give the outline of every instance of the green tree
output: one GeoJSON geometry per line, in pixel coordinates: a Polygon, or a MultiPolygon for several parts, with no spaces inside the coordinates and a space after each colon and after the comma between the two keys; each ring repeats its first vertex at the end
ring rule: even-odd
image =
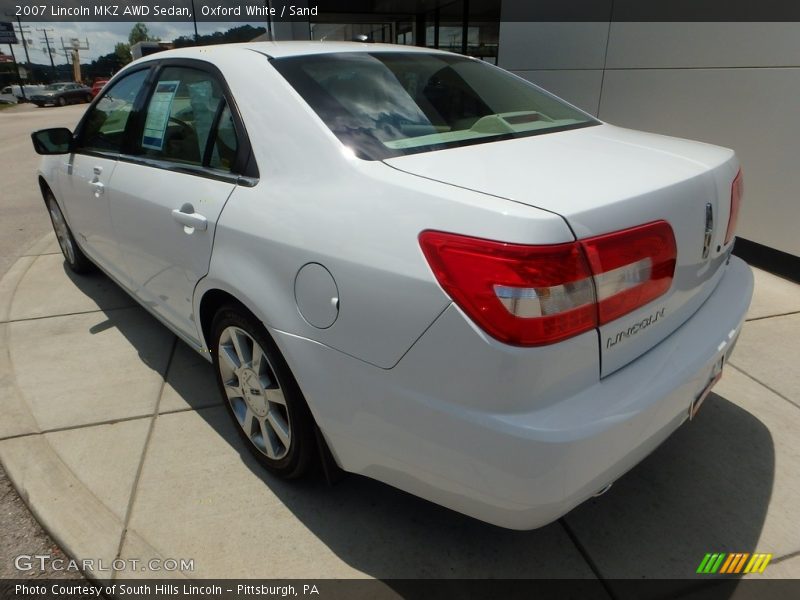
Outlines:
{"type": "Polygon", "coordinates": [[[128,39],[131,46],[139,42],[150,41],[160,41],[159,38],[150,36],[147,26],[143,22],[138,22],[131,29],[128,39]]]}
{"type": "Polygon", "coordinates": [[[173,40],[173,43],[176,48],[187,47],[198,45],[212,45],[216,44],[246,42],[251,41],[256,37],[266,32],[266,29],[262,27],[253,27],[248,24],[246,25],[234,27],[224,32],[219,31],[206,35],[200,35],[197,40],[192,36],[181,36],[173,40]]]}
{"type": "Polygon", "coordinates": [[[130,45],[123,42],[115,44],[114,52],[119,62],[120,66],[123,66],[127,64],[132,61],[132,56],[130,50],[130,45]]]}

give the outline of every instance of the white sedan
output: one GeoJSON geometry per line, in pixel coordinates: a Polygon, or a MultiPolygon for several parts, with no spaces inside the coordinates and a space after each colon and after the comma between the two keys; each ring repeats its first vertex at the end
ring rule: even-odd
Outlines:
{"type": "Polygon", "coordinates": [[[493,524],[522,530],[545,525],[604,489],[647,455],[699,409],[734,346],[753,292],[750,268],[731,254],[743,186],[735,154],[721,147],[623,129],[602,122],[520,78],[478,60],[428,49],[374,44],[289,42],[216,46],[164,52],[133,62],[108,83],[76,128],[34,132],[34,146],[43,156],[38,180],[66,261],[78,273],[97,266],[214,366],[220,391],[245,442],[269,470],[282,477],[300,477],[318,460],[326,467],[366,475],[493,524]]]}

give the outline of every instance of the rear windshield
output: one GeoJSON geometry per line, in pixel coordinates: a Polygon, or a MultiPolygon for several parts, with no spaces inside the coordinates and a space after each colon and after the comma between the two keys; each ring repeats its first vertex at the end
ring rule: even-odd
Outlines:
{"type": "Polygon", "coordinates": [[[452,55],[403,52],[359,52],[298,56],[273,59],[272,64],[305,100],[343,144],[349,147],[361,158],[375,160],[415,153],[555,132],[598,124],[596,120],[537,87],[502,70],[475,59],[452,55]]]}

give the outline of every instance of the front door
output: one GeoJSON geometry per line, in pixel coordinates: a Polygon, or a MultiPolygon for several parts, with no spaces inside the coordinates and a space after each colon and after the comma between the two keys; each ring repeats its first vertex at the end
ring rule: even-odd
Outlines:
{"type": "Polygon", "coordinates": [[[120,160],[113,177],[114,197],[111,207],[113,225],[123,256],[127,275],[139,299],[191,341],[199,340],[198,326],[194,323],[192,298],[196,284],[208,271],[216,223],[225,204],[237,184],[237,177],[231,172],[238,145],[232,118],[221,84],[213,73],[197,68],[166,66],[161,69],[144,109],[133,155],[120,160]]]}
{"type": "Polygon", "coordinates": [[[110,215],[110,204],[113,194],[109,184],[117,163],[117,158],[122,148],[126,130],[137,96],[143,91],[148,69],[134,72],[117,81],[89,111],[82,121],[77,134],[74,153],[66,157],[59,171],[59,188],[64,195],[62,207],[65,211],[72,230],[78,237],[78,243],[90,257],[118,279],[122,279],[118,246],[113,234],[110,215]]]}

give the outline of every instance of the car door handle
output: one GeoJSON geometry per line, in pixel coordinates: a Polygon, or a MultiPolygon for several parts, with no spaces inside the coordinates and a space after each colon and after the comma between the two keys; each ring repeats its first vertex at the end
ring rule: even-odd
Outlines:
{"type": "Polygon", "coordinates": [[[100,166],[93,166],[93,179],[89,181],[89,184],[95,188],[94,193],[96,198],[104,193],[104,184],[100,181],[100,177],[104,169],[100,166]]]}
{"type": "Polygon", "coordinates": [[[187,227],[193,228],[200,231],[206,231],[208,224],[206,217],[198,213],[194,212],[194,209],[191,204],[186,203],[179,209],[173,209],[171,212],[173,218],[179,223],[187,227]]]}

